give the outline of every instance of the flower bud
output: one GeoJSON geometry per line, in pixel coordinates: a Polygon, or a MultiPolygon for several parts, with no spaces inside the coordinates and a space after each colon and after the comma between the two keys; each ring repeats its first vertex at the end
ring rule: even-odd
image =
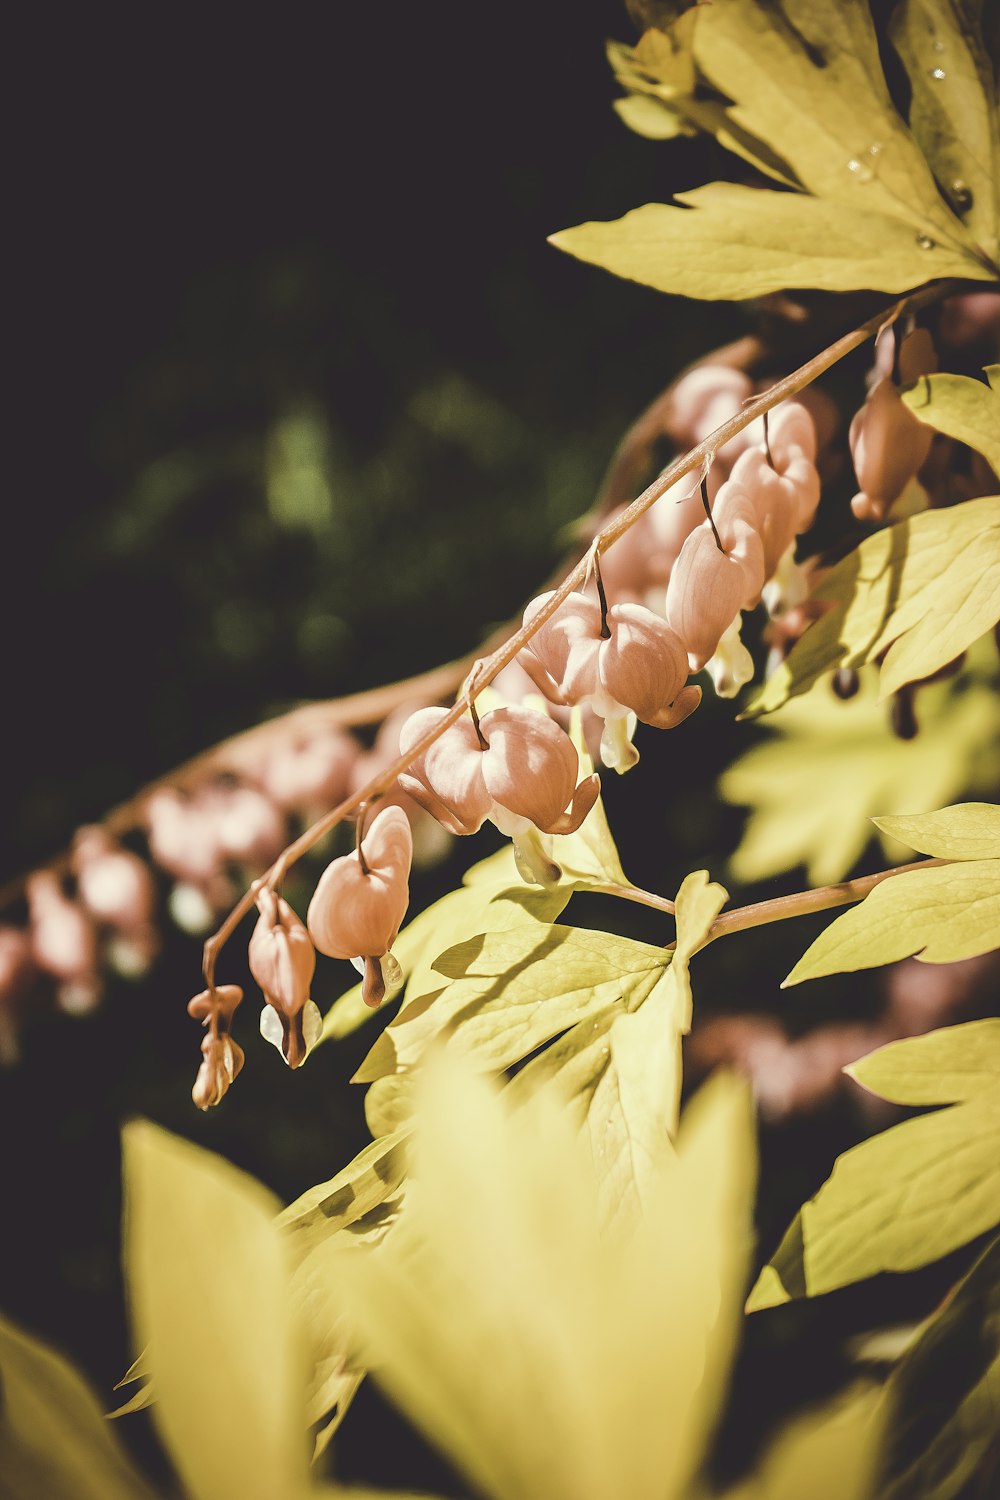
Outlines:
{"type": "Polygon", "coordinates": [[[855,415],[849,428],[849,443],[860,490],[851,503],[855,516],[862,521],[884,520],[890,507],[917,472],[929,454],[933,438],[932,429],[920,422],[903,402],[898,389],[890,379],[883,379],[870,392],[863,407],[855,415]]]}
{"type": "Polygon", "coordinates": [[[230,1030],[235,1011],[243,999],[243,989],[237,984],[224,984],[216,986],[213,990],[206,989],[198,993],[188,1002],[187,1009],[189,1015],[193,1018],[201,1021],[203,1025],[208,1025],[214,1011],[217,1016],[217,1029],[226,1031],[230,1030]]]}
{"type": "Polygon", "coordinates": [[[99,996],[97,933],[93,924],[80,905],[67,897],[55,875],[49,871],[39,871],[30,876],[27,883],[32,952],[35,962],[58,981],[57,996],[60,1007],[72,1013],[83,1013],[93,1008],[99,996]]]}
{"type": "Polygon", "coordinates": [[[276,748],[263,767],[262,782],[265,793],[284,811],[307,813],[336,805],[347,794],[349,777],[360,750],[358,743],[352,736],[335,727],[329,727],[309,736],[302,735],[276,748]]]}
{"type": "Polygon", "coordinates": [[[365,833],[357,851],[334,860],[322,874],[307,913],[308,932],[317,949],[334,958],[363,959],[365,967],[363,999],[374,1008],[386,993],[381,961],[390,952],[409,903],[408,879],[412,854],[412,837],[406,816],[397,806],[380,810],[365,833]]]}
{"type": "Polygon", "coordinates": [[[219,1104],[243,1066],[245,1060],[243,1050],[227,1033],[213,1037],[210,1032],[203,1039],[201,1046],[203,1057],[192,1091],[192,1098],[197,1107],[204,1111],[219,1104]]]}
{"type": "Polygon", "coordinates": [[[121,931],[130,931],[146,927],[153,919],[155,904],[155,886],[149,867],[140,857],[125,849],[100,826],[80,829],[74,841],[72,860],[80,899],[90,915],[103,924],[121,931]]]}
{"type": "Polygon", "coordinates": [[[724,551],[720,550],[707,519],[694,531],[685,544],[669,582],[666,602],[668,619],[686,647],[691,671],[700,670],[714,653],[723,634],[741,609],[754,606],[764,582],[764,552],[751,499],[730,480],[719,491],[713,513],[724,551]]]}
{"type": "Polygon", "coordinates": [[[206,808],[172,788],[160,788],[147,799],[145,813],[150,851],[155,861],[172,876],[185,883],[200,887],[210,884],[217,875],[224,857],[219,838],[216,820],[206,808]]]}
{"type": "Polygon", "coordinates": [[[281,1051],[290,1067],[296,1067],[305,1059],[306,1047],[302,1031],[301,1014],[309,998],[309,991],[315,968],[315,953],[305,927],[286,901],[264,885],[258,892],[256,898],[260,916],[250,940],[248,954],[250,971],[263,992],[266,1003],[276,1011],[281,1023],[282,1038],[281,1051]]]}

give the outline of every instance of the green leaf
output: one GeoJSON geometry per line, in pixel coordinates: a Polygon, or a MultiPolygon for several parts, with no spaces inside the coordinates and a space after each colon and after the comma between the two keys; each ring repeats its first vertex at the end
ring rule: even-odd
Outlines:
{"type": "MultiPolygon", "coordinates": [[[[547,854],[563,870],[557,889],[606,891],[610,887],[630,888],[631,884],[622,868],[619,855],[604,811],[603,800],[600,795],[579,829],[569,835],[540,835],[540,841],[547,854]]],[[[586,744],[580,708],[573,708],[569,732],[578,753],[579,763],[578,780],[590,776],[595,768],[586,744]]]]}
{"type": "Polygon", "coordinates": [[[917,234],[912,226],[871,209],[794,194],[717,182],[675,196],[681,207],[650,203],[614,221],[585,223],[550,236],[550,243],[586,262],[664,292],[705,300],[742,300],[792,288],[814,288],[831,291],[862,289],[903,292],[939,277],[957,276],[991,280],[993,275],[964,251],[917,234]]]}
{"type": "Polygon", "coordinates": [[[929,963],[944,963],[972,957],[1000,947],[1000,859],[963,862],[895,875],[875,887],[859,905],[836,919],[810,947],[783,982],[783,988],[826,975],[882,965],[910,957],[929,963]]]}
{"type": "MultiPolygon", "coordinates": [[[[760,880],[803,864],[811,884],[824,884],[845,878],[876,834],[871,815],[942,804],[971,790],[994,790],[1000,771],[1000,703],[993,680],[995,653],[992,642],[983,642],[971,651],[967,670],[957,677],[921,687],[916,705],[919,734],[909,741],[892,734],[884,705],[879,704],[875,667],[862,669],[860,691],[849,701],[838,700],[826,684],[819,684],[806,696],[787,703],[764,722],[768,737],[742,755],[721,777],[718,785],[725,800],[753,809],[730,865],[734,878],[744,882],[760,880]]],[[[887,864],[906,860],[906,848],[891,836],[894,819],[876,819],[887,864]]]]}
{"type": "Polygon", "coordinates": [[[958,1500],[959,1495],[986,1494],[985,1489],[965,1488],[988,1475],[982,1463],[997,1452],[997,1412],[1000,1407],[1000,1239],[990,1245],[891,1374],[884,1394],[887,1434],[883,1449],[879,1493],[880,1500],[958,1500]]]}
{"type": "Polygon", "coordinates": [[[613,106],[619,117],[627,127],[644,138],[656,140],[670,139],[695,134],[694,129],[675,111],[665,102],[645,94],[635,94],[614,101],[613,106]]]}
{"type": "Polygon", "coordinates": [[[902,0],[891,16],[888,33],[906,67],[911,86],[910,127],[945,194],[975,240],[995,259],[997,252],[997,217],[1000,165],[994,73],[981,35],[981,0],[902,0]]]}
{"type": "MultiPolygon", "coordinates": [[[[974,248],[962,225],[942,202],[927,163],[894,106],[885,83],[874,27],[867,4],[844,4],[839,0],[782,0],[762,6],[758,0],[717,0],[700,15],[695,37],[697,64],[717,89],[737,102],[731,113],[738,124],[764,140],[787,160],[803,186],[833,208],[845,209],[847,223],[872,212],[906,224],[912,244],[915,229],[954,248],[960,257],[974,248]]],[[[886,245],[886,256],[894,259],[895,249],[886,245]]]]}
{"type": "Polygon", "coordinates": [[[699,1099],[681,1131],[678,1153],[654,1176],[644,1214],[617,1228],[603,1224],[589,1158],[559,1107],[538,1096],[515,1108],[446,1053],[433,1058],[422,1072],[415,1114],[414,1187],[399,1237],[376,1256],[345,1256],[337,1277],[346,1321],[353,1325],[361,1352],[403,1412],[465,1472],[474,1488],[499,1500],[607,1500],[609,1494],[656,1500],[682,1492],[699,1459],[713,1421],[738,1325],[735,1313],[747,1250],[754,1151],[744,1089],[720,1079],[699,1099]]]}
{"type": "Polygon", "coordinates": [[[961,1101],[1000,1085],[1000,1018],[990,1018],[939,1029],[926,1034],[889,1043],[846,1067],[844,1071],[870,1092],[891,1102],[913,1106],[945,1104],[961,1101]]]}
{"type": "Polygon", "coordinates": [[[935,812],[906,816],[883,816],[872,819],[879,828],[916,851],[936,857],[963,860],[1000,858],[1000,807],[990,803],[970,802],[944,808],[935,812]]]}
{"type": "Polygon", "coordinates": [[[1000,473],[1000,393],[983,381],[949,373],[941,373],[922,377],[916,384],[902,392],[902,400],[920,421],[971,447],[983,455],[995,472],[1000,473]]]}
{"type": "MultiPolygon", "coordinates": [[[[566,905],[574,888],[570,882],[546,889],[526,885],[516,870],[510,845],[467,870],[462,887],[449,893],[415,917],[401,933],[392,951],[408,975],[407,1001],[436,987],[431,966],[435,958],[451,945],[474,934],[503,930],[521,921],[526,914],[542,921],[554,920],[566,905]]],[[[346,1036],[375,1014],[362,1002],[360,982],[337,1000],[328,1012],[324,1024],[324,1038],[346,1036]]]]}
{"type": "Polygon", "coordinates": [[[400,1129],[375,1140],[333,1178],[308,1190],[284,1210],[278,1217],[278,1223],[297,1237],[304,1234],[325,1237],[351,1224],[391,1197],[402,1182],[405,1170],[405,1145],[407,1130],[400,1129]]]}
{"type": "Polygon", "coordinates": [[[191,1500],[297,1500],[307,1489],[306,1447],[303,1427],[304,1367],[290,1315],[284,1238],[273,1221],[277,1204],[263,1188],[225,1162],[143,1121],[126,1126],[123,1137],[126,1201],[126,1257],[131,1308],[137,1338],[149,1348],[150,1367],[157,1391],[155,1418],[191,1500]]]}
{"type": "Polygon", "coordinates": [[[117,1441],[96,1400],[79,1374],[59,1355],[0,1316],[0,1484],[7,1500],[149,1500],[150,1492],[117,1441]]]}
{"type": "Polygon", "coordinates": [[[604,933],[528,921],[509,931],[479,936],[449,950],[437,960],[438,990],[407,1004],[382,1034],[354,1077],[360,1083],[418,1064],[434,1038],[445,1036],[452,1047],[473,1055],[477,1066],[488,1071],[502,1071],[583,1018],[603,1009],[609,1000],[622,999],[635,1006],[648,994],[670,957],[664,950],[604,933]]]}
{"type": "Polygon", "coordinates": [[[885,1271],[905,1272],[933,1262],[991,1228],[1000,1218],[1000,1089],[994,1088],[955,1106],[906,1121],[852,1148],[837,1159],[830,1178],[799,1212],[751,1293],[746,1311],[755,1311],[800,1297],[819,1295],[885,1271]]]}
{"type": "Polygon", "coordinates": [[[936,672],[992,627],[1000,616],[1000,496],[989,496],[910,517],[867,538],[826,575],[812,597],[833,607],[810,626],[743,715],[746,719],[777,709],[791,697],[806,692],[824,673],[838,666],[855,667],[878,658],[889,647],[881,668],[880,687],[883,698],[905,684],[936,672]]]}
{"type": "Polygon", "coordinates": [[[676,899],[678,940],[671,963],[639,1006],[614,1000],[572,1028],[517,1075],[507,1092],[515,1104],[544,1089],[557,1108],[565,1112],[589,1143],[600,1188],[602,1212],[609,1220],[634,1212],[646,1199],[649,1181],[670,1153],[669,1141],[677,1129],[681,1083],[681,1040],[691,1025],[690,957],[706,942],[710,927],[728,895],[702,871],[687,876],[676,899]]]}

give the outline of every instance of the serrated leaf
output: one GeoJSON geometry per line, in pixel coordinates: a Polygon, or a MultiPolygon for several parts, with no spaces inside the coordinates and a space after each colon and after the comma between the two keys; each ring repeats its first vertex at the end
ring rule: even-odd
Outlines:
{"type": "Polygon", "coordinates": [[[908,72],[911,88],[909,126],[952,207],[984,250],[995,258],[997,251],[997,214],[1000,168],[994,74],[981,34],[981,0],[902,0],[891,16],[888,33],[908,72]]]}
{"type": "Polygon", "coordinates": [[[881,697],[938,670],[991,628],[1000,616],[1000,496],[988,496],[908,518],[869,537],[827,573],[812,597],[832,607],[809,627],[742,716],[749,719],[778,708],[790,698],[805,692],[825,673],[838,666],[855,667],[876,659],[889,647],[880,675],[881,697]]]}
{"type": "Polygon", "coordinates": [[[1000,1408],[1000,1243],[997,1239],[986,1250],[889,1377],[883,1399],[887,1431],[882,1453],[879,1500],[958,1500],[958,1496],[977,1492],[965,1487],[986,1474],[980,1467],[997,1444],[997,1413],[1000,1408]]]}
{"type": "Polygon", "coordinates": [[[931,1263],[991,1228],[1000,1218],[1000,1089],[992,1089],[955,1106],[903,1122],[840,1155],[828,1180],[801,1209],[756,1284],[746,1305],[749,1313],[800,1297],[817,1296],[885,1271],[904,1272],[931,1263]]]}
{"type": "Polygon", "coordinates": [[[742,300],[792,288],[813,288],[835,292],[865,288],[900,293],[940,277],[958,276],[989,280],[993,275],[963,250],[916,235],[912,226],[869,209],[796,194],[716,182],[675,196],[681,207],[650,203],[611,222],[588,222],[550,236],[550,243],[580,259],[663,292],[704,300],[742,300]]]}
{"type": "Polygon", "coordinates": [[[805,953],[782,984],[785,988],[816,977],[888,964],[911,956],[928,963],[945,963],[973,957],[1000,947],[1000,860],[978,860],[914,871],[891,877],[874,888],[859,905],[835,919],[805,953]]]}
{"type": "Polygon", "coordinates": [[[678,1153],[656,1177],[645,1214],[616,1230],[601,1221],[590,1163],[561,1110],[536,1097],[516,1109],[446,1055],[434,1058],[422,1076],[416,1112],[413,1188],[402,1239],[376,1256],[345,1258],[339,1278],[345,1316],[355,1326],[360,1347],[397,1404],[468,1475],[475,1488],[499,1500],[550,1500],[554,1494],[589,1500],[625,1493],[633,1500],[668,1500],[680,1494],[697,1463],[716,1409],[737,1326],[733,1315],[747,1244],[753,1151],[744,1091],[726,1079],[712,1086],[682,1130],[678,1153]]]}
{"type": "Polygon", "coordinates": [[[505,1069],[580,1020],[602,1009],[610,1000],[622,998],[635,1005],[649,993],[670,956],[664,950],[600,932],[532,922],[504,933],[492,933],[457,946],[437,959],[438,991],[406,1005],[385,1030],[354,1077],[360,1083],[419,1064],[432,1040],[444,1036],[451,1047],[473,1056],[476,1066],[491,1072],[505,1069]]]}
{"type": "MultiPolygon", "coordinates": [[[[545,921],[554,920],[567,904],[573,889],[571,882],[545,888],[527,886],[517,871],[509,845],[467,870],[461,888],[450,892],[412,919],[402,931],[392,950],[407,975],[407,1001],[435,987],[431,966],[434,959],[450,945],[474,934],[503,930],[528,916],[545,921]]],[[[375,1014],[363,1001],[360,982],[338,999],[326,1014],[323,1039],[347,1036],[375,1014]]]]}
{"type": "Polygon", "coordinates": [[[673,959],[641,1004],[634,1009],[615,999],[569,1031],[519,1073],[507,1091],[515,1104],[543,1088],[587,1138],[597,1174],[603,1214],[610,1220],[636,1211],[643,1201],[649,1177],[670,1150],[669,1139],[676,1133],[681,1089],[681,1041],[691,1024],[690,957],[705,943],[710,928],[728,895],[702,871],[687,876],[676,898],[677,942],[673,959]]]}
{"type": "Polygon", "coordinates": [[[151,1493],[120,1446],[85,1381],[61,1356],[0,1316],[0,1484],[7,1500],[151,1500],[151,1493]]]}
{"type": "MultiPolygon", "coordinates": [[[[818,885],[840,880],[853,868],[875,835],[872,815],[944,803],[965,792],[993,789],[1000,774],[1000,702],[994,684],[970,673],[991,671],[996,655],[990,642],[970,653],[969,673],[921,688],[915,708],[920,731],[912,740],[901,740],[890,731],[885,706],[878,703],[875,667],[863,669],[857,696],[843,703],[821,682],[806,697],[788,702],[764,722],[769,736],[740,757],[721,777],[718,785],[725,800],[753,809],[731,863],[733,875],[742,882],[756,881],[804,864],[810,883],[818,885]]],[[[904,862],[907,849],[892,838],[889,821],[877,819],[886,862],[904,862]]]]}
{"type": "Polygon", "coordinates": [[[694,129],[674,110],[667,103],[649,95],[633,94],[613,102],[613,108],[625,125],[638,135],[650,140],[664,140],[695,134],[694,129]]]}
{"type": "Polygon", "coordinates": [[[915,384],[902,392],[902,400],[919,420],[981,453],[993,469],[1000,475],[1000,393],[983,381],[949,373],[939,373],[923,377],[915,384]]]}
{"type": "Polygon", "coordinates": [[[303,1417],[304,1365],[289,1315],[287,1270],[282,1236],[273,1221],[277,1204],[262,1187],[220,1159],[143,1121],[125,1127],[123,1142],[126,1197],[126,1260],[132,1317],[139,1340],[148,1346],[150,1367],[157,1390],[154,1416],[192,1500],[297,1500],[308,1488],[303,1417]]]}
{"type": "Polygon", "coordinates": [[[948,1027],[886,1044],[843,1070],[870,1092],[891,1102],[915,1106],[935,1105],[958,1102],[1000,1085],[1000,1018],[989,1018],[948,1027]]]}
{"type": "Polygon", "coordinates": [[[734,120],[782,154],[806,189],[849,215],[875,213],[906,224],[912,241],[914,228],[948,245],[960,255],[971,251],[973,245],[962,225],[942,202],[928,165],[888,95],[869,7],[865,4],[844,4],[837,0],[782,0],[762,6],[758,0],[717,0],[701,14],[694,41],[700,70],[723,93],[735,101],[734,120]]]}
{"type": "Polygon", "coordinates": [[[916,851],[932,856],[953,859],[979,859],[1000,858],[1000,806],[982,802],[967,802],[928,813],[905,816],[884,816],[872,818],[879,828],[916,851]]]}

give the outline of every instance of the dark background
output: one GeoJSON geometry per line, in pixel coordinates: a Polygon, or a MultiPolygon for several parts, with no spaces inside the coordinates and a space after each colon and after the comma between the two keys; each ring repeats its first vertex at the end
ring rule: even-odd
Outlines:
{"type": "MultiPolygon", "coordinates": [[[[546,245],[546,234],[586,218],[607,218],[730,170],[710,142],[648,143],[628,133],[609,107],[616,89],[602,52],[605,37],[633,34],[619,3],[328,7],[219,15],[49,16],[18,50],[15,117],[12,387],[2,613],[5,715],[1,879],[57,853],[77,827],[193,753],[303,698],[335,696],[409,674],[455,656],[522,607],[563,551],[565,527],[590,505],[613,447],[633,417],[689,359],[749,327],[748,312],[664,298],[575,263],[546,245]],[[290,501],[274,476],[290,451],[302,461],[290,501]]],[[[326,1048],[297,1076],[251,1038],[246,1073],[221,1110],[201,1117],[188,1102],[198,1051],[183,1005],[198,981],[197,945],[174,932],[155,974],[139,987],[117,985],[94,1018],[38,1017],[27,1029],[21,1066],[0,1079],[5,1227],[0,1243],[4,1307],[82,1362],[104,1396],[130,1360],[118,1261],[118,1126],[140,1112],[230,1155],[287,1199],[337,1170],[365,1139],[358,1094],[346,1084],[370,1037],[326,1048]]],[[[647,737],[641,772],[607,792],[626,867],[637,880],[667,891],[693,866],[721,872],[740,820],[709,795],[716,772],[751,739],[728,705],[710,705],[678,736],[647,737]]],[[[777,1407],[831,1382],[823,1361],[848,1316],[841,1305],[772,1317],[743,1380],[749,1393],[766,1367],[777,1407]]],[[[448,1485],[366,1387],[337,1444],[344,1476],[448,1485]],[[373,1452],[362,1449],[375,1422],[386,1435],[373,1452]]],[[[800,1128],[762,1211],[765,1249],[858,1126],[839,1114],[800,1128]]],[[[785,940],[750,935],[740,957],[718,958],[706,988],[730,1003],[768,1003],[790,964],[785,940]]],[[[419,903],[441,892],[486,845],[463,846],[415,892],[419,903]]],[[[580,916],[654,938],[651,916],[593,907],[580,916]]],[[[818,1004],[863,1011],[871,996],[858,984],[818,1004]]],[[[759,1424],[753,1410],[734,1420],[733,1453],[747,1449],[759,1424]]],[[[149,1457],[146,1416],[119,1429],[149,1457]]],[[[328,965],[325,1002],[351,981],[328,965]]]]}

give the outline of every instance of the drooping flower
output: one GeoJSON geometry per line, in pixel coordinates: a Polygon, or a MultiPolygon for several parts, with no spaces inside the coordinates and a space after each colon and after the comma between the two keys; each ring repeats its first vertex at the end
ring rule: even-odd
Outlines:
{"type": "Polygon", "coordinates": [[[317,949],[331,957],[353,960],[364,975],[362,994],[366,1003],[375,1009],[385,996],[387,984],[395,983],[400,970],[390,951],[409,903],[408,880],[412,857],[412,837],[406,814],[397,806],[389,806],[377,814],[353,853],[333,860],[321,877],[307,911],[308,932],[317,949]]]}
{"type": "Polygon", "coordinates": [[[144,927],[152,921],[155,907],[155,886],[149,867],[139,856],[124,848],[101,827],[96,825],[80,829],[74,840],[72,862],[80,898],[84,906],[97,921],[119,930],[130,931],[144,927]]]}
{"type": "MultiPolygon", "coordinates": [[[[658,728],[672,728],[692,712],[701,698],[699,687],[685,687],[688,673],[686,651],[679,637],[666,621],[641,605],[628,603],[613,605],[603,614],[597,602],[574,592],[536,632],[520,659],[540,690],[555,702],[589,705],[606,724],[600,751],[605,764],[624,772],[639,759],[630,742],[636,718],[658,728]]],[[[553,595],[546,593],[533,600],[524,613],[524,624],[528,626],[553,595]]]]}
{"type": "Polygon", "coordinates": [[[248,954],[250,972],[263,992],[266,1004],[261,1020],[261,1032],[269,1040],[276,1034],[276,1044],[289,1067],[296,1068],[305,1060],[309,1047],[306,1031],[315,1031],[317,1020],[321,1030],[321,1018],[309,992],[315,968],[315,953],[306,928],[287,902],[268,886],[262,886],[255,897],[260,915],[250,940],[248,954]]]}
{"type": "Polygon", "coordinates": [[[98,969],[98,938],[95,926],[80,904],[67,896],[55,874],[47,870],[34,872],[25,884],[28,901],[32,955],[39,968],[49,973],[56,982],[57,1001],[62,1009],[71,1013],[84,1013],[93,1009],[100,996],[101,984],[98,969]]]}
{"type": "MultiPolygon", "coordinates": [[[[892,377],[893,331],[885,330],[876,345],[875,381],[862,408],[855,415],[849,428],[849,443],[860,490],[850,502],[855,516],[861,521],[881,521],[929,455],[934,431],[919,420],[906,405],[892,377]]],[[[900,378],[905,385],[936,369],[936,356],[927,330],[917,330],[901,343],[898,362],[900,378]]]]}
{"type": "MultiPolygon", "coordinates": [[[[593,806],[599,792],[599,780],[594,774],[577,783],[579,756],[568,735],[543,713],[516,705],[490,710],[477,725],[465,717],[452,726],[398,778],[404,789],[455,834],[472,834],[488,819],[512,839],[519,870],[525,880],[543,884],[559,878],[560,872],[542,849],[538,833],[563,834],[577,830],[593,806]]],[[[428,708],[413,714],[400,733],[400,753],[406,753],[448,714],[446,709],[428,708]]]]}
{"type": "Polygon", "coordinates": [[[218,1105],[243,1067],[245,1059],[242,1048],[226,1033],[217,1036],[207,1033],[203,1039],[201,1046],[203,1056],[192,1092],[192,1098],[197,1107],[203,1111],[218,1105]]]}
{"type": "Polygon", "coordinates": [[[764,549],[758,530],[755,509],[749,495],[729,480],[719,490],[713,509],[718,541],[707,519],[687,539],[669,580],[666,602],[667,618],[686,647],[691,671],[701,670],[714,653],[722,636],[741,609],[752,607],[758,600],[764,581],[764,549]]]}

